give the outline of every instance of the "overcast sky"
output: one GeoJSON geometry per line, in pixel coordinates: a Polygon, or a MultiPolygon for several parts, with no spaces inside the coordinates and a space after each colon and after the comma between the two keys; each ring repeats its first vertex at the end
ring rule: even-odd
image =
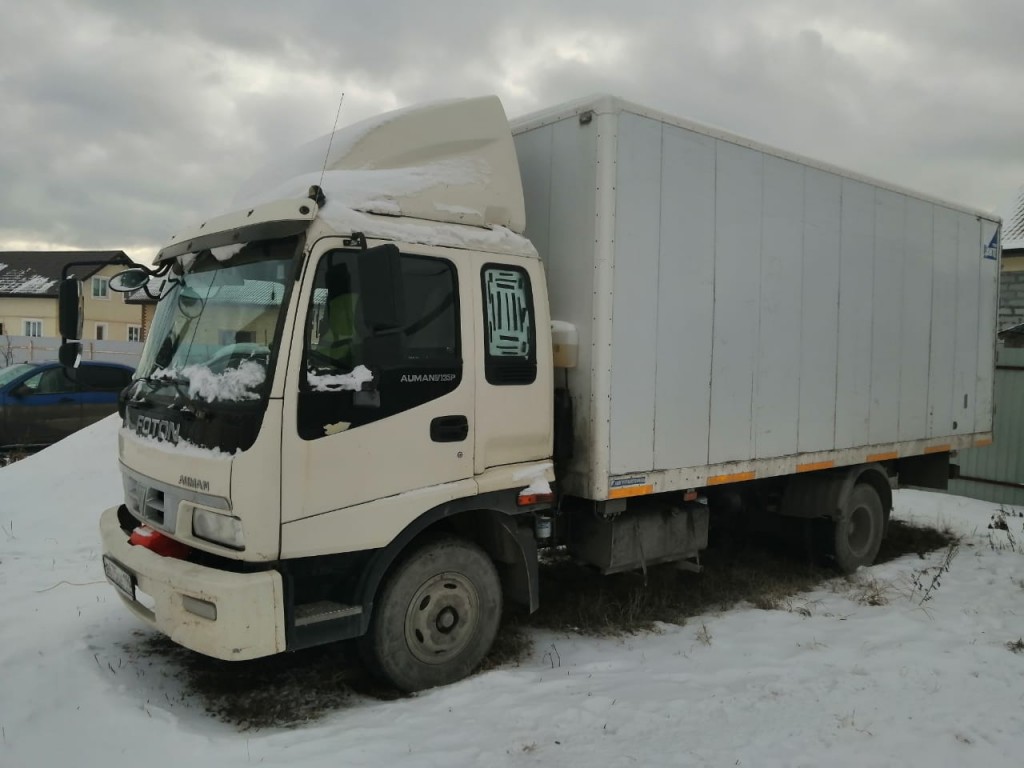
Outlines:
{"type": "Polygon", "coordinates": [[[498,93],[510,117],[593,93],[610,92],[640,103],[935,195],[1005,215],[1016,190],[1024,181],[1024,6],[1022,0],[576,0],[507,2],[251,0],[244,2],[176,0],[0,0],[0,249],[111,248],[145,258],[175,231],[227,206],[239,184],[273,154],[329,132],[343,91],[342,126],[391,108],[439,98],[498,93]]]}

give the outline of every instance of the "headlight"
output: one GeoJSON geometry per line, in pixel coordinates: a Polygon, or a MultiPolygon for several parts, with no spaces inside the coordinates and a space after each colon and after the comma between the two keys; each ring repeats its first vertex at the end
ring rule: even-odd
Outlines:
{"type": "Polygon", "coordinates": [[[244,549],[244,540],[241,520],[236,517],[222,514],[199,508],[193,508],[192,526],[193,533],[196,537],[236,549],[244,549]]]}

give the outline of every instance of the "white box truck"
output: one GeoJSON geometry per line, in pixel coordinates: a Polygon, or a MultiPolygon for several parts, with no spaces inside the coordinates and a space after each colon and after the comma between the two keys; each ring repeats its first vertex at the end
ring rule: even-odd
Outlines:
{"type": "MultiPolygon", "coordinates": [[[[119,451],[125,502],[101,515],[104,572],[135,614],[182,645],[221,659],[248,659],[356,637],[369,667],[405,691],[459,680],[478,664],[492,644],[506,600],[535,610],[539,602],[538,548],[560,546],[605,574],[667,561],[694,565],[719,514],[739,510],[767,517],[804,518],[818,533],[819,552],[846,573],[874,561],[898,483],[944,488],[954,450],[991,441],[999,219],[605,96],[584,100],[509,123],[497,97],[420,106],[354,125],[275,160],[242,190],[235,209],[174,237],[149,268],[130,269],[111,282],[116,289],[158,290],[160,297],[134,383],[122,395],[119,451]]],[[[68,278],[62,288],[63,361],[75,363],[80,285],[68,278]]]]}

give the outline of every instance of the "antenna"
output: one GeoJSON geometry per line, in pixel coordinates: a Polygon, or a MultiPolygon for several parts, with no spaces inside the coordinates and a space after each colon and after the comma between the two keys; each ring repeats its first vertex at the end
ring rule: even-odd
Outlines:
{"type": "Polygon", "coordinates": [[[320,179],[318,186],[322,189],[323,178],[325,174],[334,135],[337,129],[338,122],[340,118],[340,114],[345,95],[343,91],[340,98],[336,116],[326,152],[320,179]]]}

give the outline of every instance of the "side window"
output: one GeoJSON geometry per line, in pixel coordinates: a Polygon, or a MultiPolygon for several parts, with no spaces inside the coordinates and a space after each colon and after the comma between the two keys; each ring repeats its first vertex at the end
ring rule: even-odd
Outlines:
{"type": "Polygon", "coordinates": [[[25,381],[21,386],[27,389],[29,394],[43,395],[48,394],[60,394],[74,391],[74,383],[65,374],[63,368],[55,367],[43,371],[25,381]]]}
{"type": "Polygon", "coordinates": [[[82,366],[78,372],[78,379],[81,389],[85,391],[109,391],[117,392],[124,388],[130,381],[130,373],[119,368],[100,366],[82,366]]]}
{"type": "Polygon", "coordinates": [[[311,303],[307,311],[305,350],[305,380],[300,383],[298,427],[301,438],[313,439],[364,425],[414,408],[449,393],[459,386],[462,376],[459,311],[456,274],[453,264],[443,259],[400,254],[391,245],[368,251],[333,251],[324,256],[317,267],[311,303]],[[380,304],[388,304],[387,312],[380,312],[380,304]]]}
{"type": "Polygon", "coordinates": [[[522,268],[490,264],[482,269],[482,279],[484,316],[485,375],[488,382],[497,385],[524,385],[536,381],[536,334],[531,287],[528,274],[522,268]]]}

